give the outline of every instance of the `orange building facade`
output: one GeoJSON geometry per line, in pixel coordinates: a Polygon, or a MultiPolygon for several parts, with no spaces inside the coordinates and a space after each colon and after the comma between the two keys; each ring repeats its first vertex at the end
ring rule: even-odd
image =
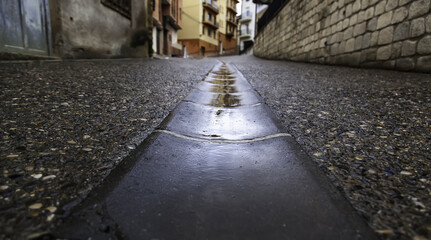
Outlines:
{"type": "Polygon", "coordinates": [[[236,53],[236,34],[237,36],[236,6],[237,0],[220,0],[216,1],[212,0],[184,0],[183,21],[184,28],[178,32],[179,41],[182,45],[186,55],[194,57],[201,56],[212,56],[232,53],[236,53]]]}

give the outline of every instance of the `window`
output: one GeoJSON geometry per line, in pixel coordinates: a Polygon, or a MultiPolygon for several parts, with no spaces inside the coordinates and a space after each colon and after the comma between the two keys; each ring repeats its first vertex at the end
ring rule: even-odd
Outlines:
{"type": "Polygon", "coordinates": [[[172,2],[171,10],[172,16],[176,17],[176,10],[175,12],[176,7],[176,3],[177,2],[173,1],[172,2]]]}
{"type": "MultiPolygon", "coordinates": [[[[101,0],[101,3],[107,7],[108,7],[119,13],[129,19],[131,18],[131,0],[101,0]]],[[[155,4],[153,4],[153,9],[155,8],[155,4]]]]}

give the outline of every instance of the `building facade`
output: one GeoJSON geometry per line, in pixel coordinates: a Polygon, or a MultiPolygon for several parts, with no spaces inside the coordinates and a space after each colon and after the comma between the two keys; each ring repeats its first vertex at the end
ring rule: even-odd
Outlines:
{"type": "Polygon", "coordinates": [[[219,47],[221,50],[220,54],[231,54],[236,52],[237,48],[236,40],[237,36],[237,30],[238,24],[236,16],[237,14],[236,8],[237,0],[221,0],[219,6],[220,4],[220,13],[219,17],[220,21],[219,36],[219,47]]]}
{"type": "Polygon", "coordinates": [[[152,47],[154,53],[169,56],[182,56],[182,46],[178,43],[177,32],[181,28],[182,24],[182,0],[152,0],[153,12],[152,47]]]}
{"type": "Polygon", "coordinates": [[[256,20],[258,17],[258,15],[262,15],[267,6],[260,4],[256,4],[251,0],[243,0],[241,8],[241,16],[239,22],[239,50],[241,54],[249,50],[251,50],[254,42],[254,37],[256,34],[256,20]]]}
{"type": "Polygon", "coordinates": [[[0,4],[0,27],[1,31],[0,42],[0,53],[14,55],[71,58],[101,58],[124,57],[148,57],[150,53],[151,31],[151,12],[147,1],[137,0],[91,0],[87,1],[75,0],[62,1],[50,0],[34,0],[30,1],[18,0],[2,0],[0,4]]]}
{"type": "Polygon", "coordinates": [[[183,9],[183,28],[178,33],[178,38],[184,49],[187,56],[207,56],[223,54],[236,51],[236,23],[235,19],[236,13],[235,6],[238,0],[221,0],[217,1],[213,0],[184,0],[183,9]]]}

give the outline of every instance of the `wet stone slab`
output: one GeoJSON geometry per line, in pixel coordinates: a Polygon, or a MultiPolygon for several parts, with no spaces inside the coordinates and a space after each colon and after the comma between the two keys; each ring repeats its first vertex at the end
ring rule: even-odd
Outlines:
{"type": "Polygon", "coordinates": [[[245,91],[240,93],[222,93],[204,92],[198,89],[194,89],[191,93],[186,99],[186,101],[203,104],[205,105],[217,107],[236,107],[243,106],[256,105],[263,102],[259,95],[252,90],[245,91]]]}
{"type": "MultiPolygon", "coordinates": [[[[111,237],[133,239],[374,239],[373,233],[353,211],[343,198],[326,180],[289,135],[285,134],[264,103],[241,106],[240,100],[237,106],[224,107],[197,102],[184,101],[170,114],[156,131],[126,160],[112,173],[98,189],[66,219],[63,225],[52,234],[56,237],[81,238],[91,236],[96,239],[105,239],[111,237]]],[[[226,89],[225,94],[250,94],[251,89],[237,90],[237,82],[244,86],[248,84],[235,68],[219,62],[208,76],[212,76],[229,77],[229,81],[210,83],[219,87],[199,92],[208,95],[220,94],[219,89],[226,89]]]]}
{"type": "Polygon", "coordinates": [[[159,129],[170,131],[193,137],[211,139],[211,138],[220,139],[236,140],[251,139],[276,134],[281,132],[279,127],[272,119],[266,106],[261,102],[259,97],[252,89],[250,85],[241,74],[232,67],[226,65],[218,64],[186,99],[186,101],[180,104],[168,117],[161,125],[159,129]]]}
{"type": "Polygon", "coordinates": [[[212,139],[211,138],[234,140],[251,139],[279,133],[281,132],[274,121],[267,114],[267,107],[264,105],[250,106],[246,106],[238,108],[220,108],[201,105],[193,103],[183,102],[165,120],[158,129],[171,131],[192,137],[212,139]]]}
{"type": "Polygon", "coordinates": [[[229,81],[221,80],[215,80],[211,78],[208,81],[208,77],[207,79],[199,84],[198,89],[203,91],[215,93],[228,93],[232,94],[249,90],[252,90],[252,87],[250,85],[238,80],[232,81],[234,80],[227,80],[229,81]]]}
{"type": "Polygon", "coordinates": [[[80,208],[57,232],[57,236],[79,239],[90,236],[102,239],[114,235],[119,235],[128,239],[357,239],[361,237],[370,238],[359,221],[339,208],[340,201],[330,197],[326,191],[303,165],[301,153],[288,144],[289,138],[275,138],[263,141],[235,144],[230,144],[192,141],[161,133],[157,133],[148,138],[145,151],[136,158],[136,162],[121,165],[89,199],[80,208]],[[104,232],[99,229],[111,229],[104,232]]]}

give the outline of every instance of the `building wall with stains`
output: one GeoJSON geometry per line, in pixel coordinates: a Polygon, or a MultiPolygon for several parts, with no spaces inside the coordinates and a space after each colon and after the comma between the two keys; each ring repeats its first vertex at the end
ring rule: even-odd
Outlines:
{"type": "Polygon", "coordinates": [[[84,1],[78,0],[58,1],[52,0],[50,2],[52,27],[53,50],[55,55],[64,58],[105,58],[128,57],[148,57],[151,44],[151,31],[152,23],[151,10],[149,14],[147,1],[132,0],[130,5],[131,7],[129,17],[101,2],[101,0],[94,0],[84,1]]]}
{"type": "Polygon", "coordinates": [[[430,0],[313,0],[306,1],[297,0],[286,0],[284,6],[275,13],[271,21],[261,27],[255,39],[254,54],[260,57],[274,59],[281,59],[329,64],[383,68],[410,71],[431,72],[431,5],[430,0]]]}

